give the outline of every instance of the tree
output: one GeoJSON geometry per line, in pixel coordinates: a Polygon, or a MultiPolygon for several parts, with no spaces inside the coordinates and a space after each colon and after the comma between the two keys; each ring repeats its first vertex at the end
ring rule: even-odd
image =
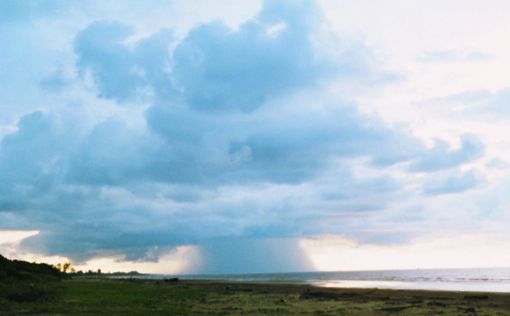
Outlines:
{"type": "Polygon", "coordinates": [[[67,272],[71,267],[71,263],[69,262],[65,263],[64,263],[62,267],[62,272],[67,273],[67,272]]]}

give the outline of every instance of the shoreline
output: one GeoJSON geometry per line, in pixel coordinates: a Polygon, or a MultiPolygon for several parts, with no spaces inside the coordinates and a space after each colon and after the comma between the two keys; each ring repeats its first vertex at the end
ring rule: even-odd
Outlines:
{"type": "Polygon", "coordinates": [[[475,293],[481,292],[488,293],[510,293],[510,282],[480,280],[476,281],[466,280],[459,281],[443,280],[399,280],[341,279],[328,280],[326,279],[293,279],[257,279],[228,277],[201,278],[173,275],[169,277],[139,274],[134,276],[111,276],[105,275],[99,278],[123,279],[154,280],[162,280],[172,278],[177,278],[183,281],[202,281],[262,284],[310,285],[322,288],[334,288],[347,289],[351,288],[360,289],[383,289],[406,290],[448,291],[456,292],[475,293]]]}
{"type": "MultiPolygon", "coordinates": [[[[148,279],[140,278],[126,278],[122,279],[118,278],[107,278],[91,279],[89,280],[99,280],[140,283],[149,283],[186,286],[206,286],[216,287],[221,285],[228,286],[239,289],[245,289],[251,287],[272,288],[276,289],[281,288],[292,288],[304,290],[311,290],[329,292],[368,292],[372,293],[377,292],[385,292],[394,293],[398,292],[407,293],[442,294],[447,295],[451,294],[468,296],[473,295],[502,296],[510,298],[510,292],[471,291],[451,290],[419,289],[382,288],[372,287],[333,287],[321,286],[311,283],[306,282],[264,281],[238,281],[215,279],[199,279],[173,278],[148,279]]],[[[88,280],[86,278],[82,279],[71,279],[66,281],[88,280]]]]}
{"type": "Polygon", "coordinates": [[[227,274],[183,274],[179,275],[149,274],[142,275],[138,277],[156,279],[174,277],[193,280],[209,280],[241,282],[276,283],[303,284],[310,284],[323,287],[356,288],[379,288],[384,289],[433,290],[476,292],[488,292],[503,293],[510,292],[510,268],[476,268],[454,269],[420,269],[398,270],[356,271],[320,271],[277,273],[249,273],[227,274]]]}

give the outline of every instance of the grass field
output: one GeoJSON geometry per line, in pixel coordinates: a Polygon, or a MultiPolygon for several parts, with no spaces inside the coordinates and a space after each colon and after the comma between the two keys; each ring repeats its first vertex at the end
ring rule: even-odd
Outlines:
{"type": "Polygon", "coordinates": [[[0,288],[3,293],[0,297],[0,315],[510,315],[510,295],[500,294],[414,291],[404,291],[357,289],[325,289],[302,285],[270,284],[248,284],[194,281],[150,281],[138,280],[77,279],[33,284],[17,284],[14,290],[4,283],[0,288]]]}

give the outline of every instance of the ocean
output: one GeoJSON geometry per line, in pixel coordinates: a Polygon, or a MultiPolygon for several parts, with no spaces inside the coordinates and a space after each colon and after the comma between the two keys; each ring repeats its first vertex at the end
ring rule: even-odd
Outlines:
{"type": "MultiPolygon", "coordinates": [[[[431,290],[486,292],[510,292],[510,268],[481,268],[477,269],[427,269],[405,270],[360,271],[344,272],[323,272],[277,273],[205,275],[207,274],[181,275],[175,276],[184,279],[222,280],[234,282],[264,282],[287,283],[309,284],[321,287],[371,288],[390,289],[408,289],[431,290]]],[[[151,278],[170,277],[161,275],[150,275],[151,278]]]]}

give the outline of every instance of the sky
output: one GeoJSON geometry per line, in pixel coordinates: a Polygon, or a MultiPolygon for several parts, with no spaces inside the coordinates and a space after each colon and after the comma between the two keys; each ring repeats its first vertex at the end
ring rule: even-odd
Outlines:
{"type": "Polygon", "coordinates": [[[7,0],[0,2],[0,251],[6,257],[55,263],[70,260],[78,269],[129,270],[157,273],[224,273],[510,266],[510,195],[510,142],[507,137],[510,118],[510,45],[505,41],[510,27],[510,4],[502,0],[476,1],[358,0],[188,1],[182,0],[118,1],[7,0]]]}

